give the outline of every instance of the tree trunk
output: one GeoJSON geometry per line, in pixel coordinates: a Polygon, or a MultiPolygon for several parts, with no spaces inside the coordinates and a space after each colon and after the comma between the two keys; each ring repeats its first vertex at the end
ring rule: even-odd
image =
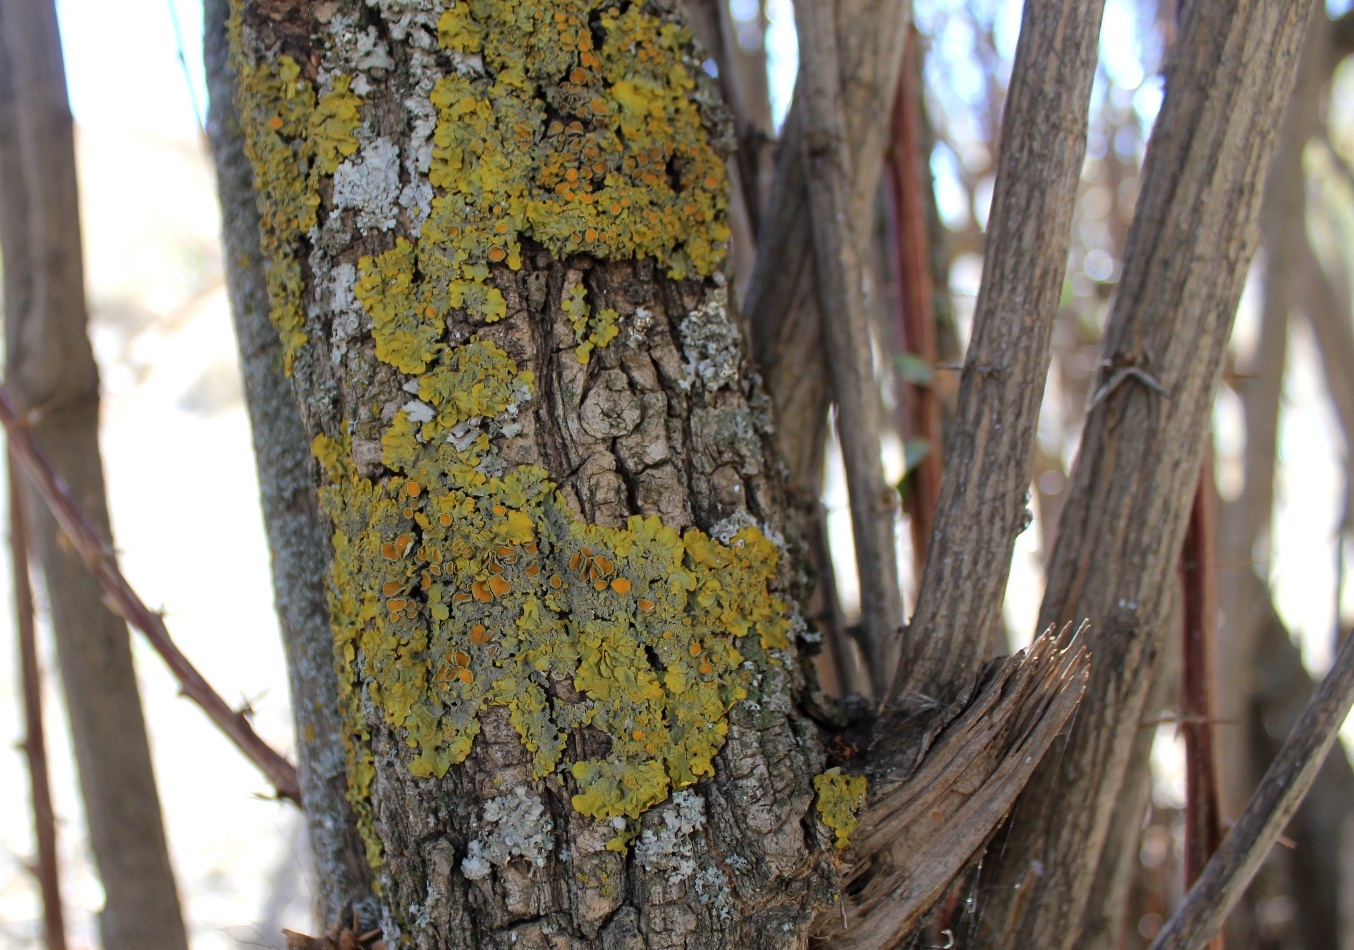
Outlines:
{"type": "MultiPolygon", "coordinates": [[[[0,10],[0,249],[4,257],[6,382],[20,402],[37,441],[94,523],[110,538],[98,438],[98,374],[87,335],[72,119],[67,99],[55,8],[49,0],[8,0],[0,10]]],[[[63,536],[40,497],[23,485],[35,563],[40,566],[52,622],[91,849],[106,899],[99,923],[105,950],[187,947],[125,622],[104,605],[102,590],[63,536]]]]}
{"type": "Polygon", "coordinates": [[[820,736],[801,708],[803,625],[793,607],[804,585],[765,418],[720,271],[729,133],[718,95],[667,2],[626,9],[558,0],[520,7],[493,0],[468,3],[236,1],[231,29],[241,123],[255,174],[271,308],[314,451],[322,505],[334,524],[330,602],[351,800],[379,886],[385,939],[407,947],[803,947],[812,913],[834,894],[833,843],[848,839],[864,783],[823,769],[820,736]]]}
{"type": "Polygon", "coordinates": [[[253,172],[244,153],[243,135],[233,101],[237,79],[228,62],[227,0],[206,0],[204,7],[204,46],[210,96],[209,128],[222,208],[224,257],[260,485],[260,498],[269,545],[278,620],[286,651],[299,774],[309,843],[315,858],[314,906],[321,920],[332,921],[352,906],[373,917],[370,871],[351,807],[346,799],[347,779],[324,579],[330,567],[329,526],[321,511],[309,474],[309,453],[298,404],[284,372],[281,342],[268,316],[268,293],[259,241],[259,218],[253,186],[253,172]]]}

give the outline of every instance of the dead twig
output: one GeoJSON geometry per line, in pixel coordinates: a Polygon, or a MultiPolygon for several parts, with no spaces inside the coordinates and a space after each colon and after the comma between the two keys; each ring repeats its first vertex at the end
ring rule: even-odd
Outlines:
{"type": "Polygon", "coordinates": [[[37,854],[35,872],[42,900],[45,943],[49,950],[65,950],[67,945],[60,889],[54,808],[52,803],[44,734],[41,695],[41,680],[37,652],[34,619],[34,605],[29,574],[29,546],[21,492],[17,485],[14,462],[11,455],[8,460],[11,560],[23,697],[25,734],[22,747],[28,761],[37,854]]]}
{"type": "Polygon", "coordinates": [[[178,681],[184,694],[199,705],[236,746],[262,771],[276,789],[278,797],[302,803],[296,767],[259,737],[243,714],[231,709],[174,644],[160,616],[145,605],[122,575],[112,549],[78,505],[32,437],[4,387],[0,385],[0,420],[8,434],[11,455],[22,467],[90,571],[103,588],[111,608],[144,634],[178,681]]]}
{"type": "Polygon", "coordinates": [[[1247,806],[1186,897],[1148,950],[1198,950],[1205,947],[1251,880],[1311,786],[1354,701],[1354,637],[1347,633],[1331,670],[1315,690],[1247,806]]]}

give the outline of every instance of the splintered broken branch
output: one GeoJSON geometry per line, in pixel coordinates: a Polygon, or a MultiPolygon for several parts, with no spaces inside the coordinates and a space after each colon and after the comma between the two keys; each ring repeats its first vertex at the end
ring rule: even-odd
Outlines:
{"type": "Polygon", "coordinates": [[[275,787],[278,797],[302,803],[296,767],[257,735],[243,713],[232,710],[174,644],[161,617],[147,607],[122,575],[111,547],[87,517],[38,446],[4,386],[0,384],[0,422],[8,433],[11,456],[23,468],[92,574],[105,590],[110,608],[143,633],[177,679],[184,694],[202,708],[212,720],[263,773],[275,787]]]}
{"type": "Polygon", "coordinates": [[[1249,803],[1182,903],[1153,942],[1148,950],[1202,950],[1236,903],[1312,785],[1354,702],[1354,635],[1347,633],[1331,669],[1312,695],[1249,803]]]}
{"type": "Polygon", "coordinates": [[[894,946],[918,924],[987,843],[1079,703],[1089,676],[1090,657],[1081,643],[1083,630],[1049,631],[1014,656],[991,662],[977,683],[970,701],[946,726],[916,768],[901,782],[885,789],[870,805],[856,833],[839,915],[824,914],[817,935],[836,950],[875,950],[894,946]]]}

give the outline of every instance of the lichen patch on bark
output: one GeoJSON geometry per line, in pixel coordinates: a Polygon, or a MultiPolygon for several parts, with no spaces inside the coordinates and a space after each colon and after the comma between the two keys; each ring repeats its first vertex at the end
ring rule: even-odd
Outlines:
{"type": "Polygon", "coordinates": [[[337,0],[277,16],[237,0],[231,33],[260,204],[271,302],[319,461],[322,504],[335,525],[330,604],[348,744],[350,794],[386,904],[387,939],[421,947],[490,946],[563,934],[622,947],[632,926],[654,946],[711,946],[768,913],[796,940],[826,879],[809,846],[810,775],[821,760],[811,731],[797,732],[795,638],[805,627],[791,606],[776,491],[722,275],[726,180],[713,116],[689,37],[663,3],[337,0]]]}

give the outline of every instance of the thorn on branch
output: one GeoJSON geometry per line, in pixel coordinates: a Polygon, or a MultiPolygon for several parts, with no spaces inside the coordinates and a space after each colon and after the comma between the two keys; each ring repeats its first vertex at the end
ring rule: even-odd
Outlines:
{"type": "Polygon", "coordinates": [[[4,386],[0,384],[0,421],[9,436],[9,449],[56,520],[66,544],[80,554],[87,568],[104,590],[105,601],[112,600],[111,610],[145,635],[180,684],[180,693],[198,704],[223,733],[263,772],[281,797],[301,804],[299,780],[295,766],[258,736],[244,718],[237,715],[175,645],[164,623],[163,611],[152,611],[133,589],[117,565],[112,546],[79,505],[33,437],[4,386]]]}
{"type": "MultiPolygon", "coordinates": [[[[1151,391],[1165,398],[1169,396],[1168,392],[1156,378],[1139,367],[1133,366],[1119,366],[1110,378],[1096,390],[1087,408],[1088,413],[1107,397],[1116,389],[1131,379],[1136,380],[1151,391]]],[[[1102,364],[1102,369],[1108,369],[1112,364],[1108,363],[1102,364]]]]}

